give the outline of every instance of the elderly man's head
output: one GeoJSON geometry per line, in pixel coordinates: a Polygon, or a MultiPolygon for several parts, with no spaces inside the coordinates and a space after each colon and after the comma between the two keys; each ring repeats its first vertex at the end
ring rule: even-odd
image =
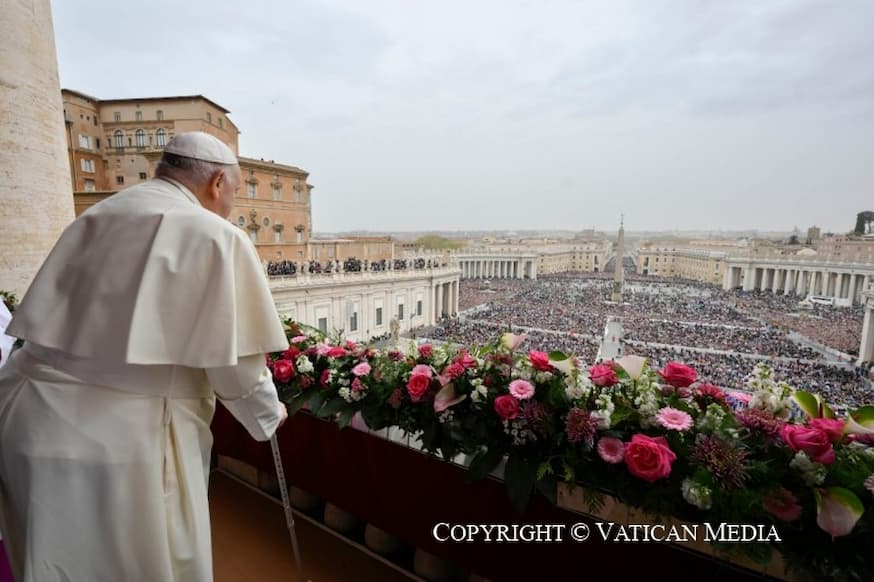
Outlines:
{"type": "Polygon", "coordinates": [[[233,206],[235,195],[242,183],[242,175],[235,155],[226,145],[216,138],[203,132],[190,132],[177,135],[166,146],[161,160],[156,170],[155,176],[176,180],[188,188],[198,199],[205,208],[224,218],[229,216],[233,206]]]}

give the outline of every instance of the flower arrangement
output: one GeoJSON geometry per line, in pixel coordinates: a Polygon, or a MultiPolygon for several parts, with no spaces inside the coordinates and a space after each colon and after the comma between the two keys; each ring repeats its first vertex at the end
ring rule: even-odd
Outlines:
{"type": "MultiPolygon", "coordinates": [[[[388,352],[342,340],[328,341],[321,334],[287,321],[291,348],[267,357],[279,392],[292,414],[306,406],[316,416],[335,419],[344,428],[358,412],[371,430],[394,426],[419,437],[424,450],[450,459],[461,453],[473,456],[467,473],[470,480],[485,478],[506,458],[504,479],[512,505],[522,512],[534,491],[555,503],[557,483],[606,492],[649,513],[697,521],[774,525],[782,541],[773,543],[791,566],[828,579],[862,580],[874,567],[874,416],[874,406],[865,406],[840,419],[819,397],[776,381],[768,365],[758,364],[748,379],[749,398],[739,398],[698,380],[696,370],[675,361],[653,371],[644,358],[629,356],[588,367],[572,355],[523,350],[524,335],[505,334],[489,345],[465,348],[426,345],[388,352]]],[[[742,551],[766,561],[771,556],[769,544],[740,544],[742,551]]]]}

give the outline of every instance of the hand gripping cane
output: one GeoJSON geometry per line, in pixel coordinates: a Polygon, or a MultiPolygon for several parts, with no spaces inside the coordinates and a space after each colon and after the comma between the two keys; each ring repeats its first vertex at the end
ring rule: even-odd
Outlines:
{"type": "Polygon", "coordinates": [[[276,433],[270,438],[270,442],[277,476],[278,484],[281,494],[286,520],[287,528],[290,535],[297,572],[297,581],[303,581],[303,570],[295,528],[294,518],[289,498],[288,489],[283,468],[283,466],[276,433]]]}

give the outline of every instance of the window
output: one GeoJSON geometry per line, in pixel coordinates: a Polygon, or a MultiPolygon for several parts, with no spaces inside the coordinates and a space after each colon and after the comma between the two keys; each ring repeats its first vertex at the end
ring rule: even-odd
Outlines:
{"type": "Polygon", "coordinates": [[[159,121],[163,121],[164,119],[164,115],[162,110],[157,110],[156,115],[157,120],[159,121]]]}
{"type": "Polygon", "coordinates": [[[140,172],[139,174],[139,178],[142,180],[146,180],[147,178],[147,173],[145,172],[140,172]]]}
{"type": "Polygon", "coordinates": [[[156,131],[157,146],[162,147],[166,145],[166,132],[162,127],[156,131]]]}
{"type": "Polygon", "coordinates": [[[142,121],[143,117],[142,111],[138,111],[140,110],[136,111],[135,116],[136,121],[142,121]]]}
{"type": "Polygon", "coordinates": [[[281,231],[275,229],[274,234],[274,242],[278,242],[276,243],[282,242],[281,231]]]}
{"type": "Polygon", "coordinates": [[[136,144],[137,148],[141,149],[145,147],[145,133],[142,129],[138,129],[135,133],[136,144]]]}
{"type": "Polygon", "coordinates": [[[296,193],[296,201],[299,203],[303,202],[303,198],[302,193],[299,189],[296,193]]]}
{"type": "Polygon", "coordinates": [[[358,330],[358,311],[359,307],[358,303],[354,302],[349,303],[349,331],[353,332],[358,330]]]}
{"type": "Polygon", "coordinates": [[[241,215],[242,216],[239,216],[237,220],[237,224],[241,227],[245,225],[245,217],[241,215]]]}
{"type": "Polygon", "coordinates": [[[249,236],[253,243],[257,243],[257,231],[253,229],[249,231],[249,236]]]}
{"type": "Polygon", "coordinates": [[[114,133],[114,144],[116,148],[124,148],[124,133],[120,130],[116,130],[114,133]]]}
{"type": "Polygon", "coordinates": [[[218,124],[219,128],[223,128],[223,118],[219,117],[218,120],[218,124]]]}
{"type": "Polygon", "coordinates": [[[210,112],[207,112],[206,114],[206,118],[208,123],[212,123],[212,117],[210,112]]]}
{"type": "Polygon", "coordinates": [[[416,314],[417,316],[421,316],[423,312],[423,303],[421,299],[417,300],[416,310],[416,314]]]}
{"type": "Polygon", "coordinates": [[[92,179],[85,179],[84,183],[85,191],[88,192],[93,192],[96,190],[95,185],[95,181],[92,179]]]}
{"type": "Polygon", "coordinates": [[[95,145],[96,149],[100,150],[100,140],[99,138],[95,138],[95,145]]]}
{"type": "Polygon", "coordinates": [[[256,196],[256,183],[250,181],[247,185],[247,197],[250,198],[255,198],[256,196]]]}
{"type": "Polygon", "coordinates": [[[401,322],[404,318],[404,306],[402,303],[398,305],[398,318],[401,322]]]}
{"type": "Polygon", "coordinates": [[[91,149],[91,145],[90,136],[80,134],[79,137],[79,147],[85,149],[91,149]]]}
{"type": "Polygon", "coordinates": [[[94,160],[81,159],[80,162],[82,172],[95,173],[95,167],[94,160]]]}
{"type": "Polygon", "coordinates": [[[123,185],[124,183],[124,176],[116,176],[116,184],[119,185],[123,185]]]}
{"type": "Polygon", "coordinates": [[[273,200],[280,200],[281,198],[281,189],[279,184],[274,184],[272,188],[273,200]]]}
{"type": "Polygon", "coordinates": [[[320,317],[322,318],[318,318],[318,328],[323,334],[327,334],[328,330],[327,329],[327,318],[325,317],[320,317]]]}
{"type": "Polygon", "coordinates": [[[300,244],[301,242],[302,244],[302,238],[303,232],[301,231],[296,231],[296,242],[300,244]]]}
{"type": "Polygon", "coordinates": [[[376,310],[375,316],[376,322],[376,326],[381,326],[383,323],[383,308],[381,307],[377,307],[376,310]]]}
{"type": "Polygon", "coordinates": [[[121,120],[121,113],[119,112],[114,112],[114,119],[116,122],[120,122],[121,120]]]}
{"type": "Polygon", "coordinates": [[[96,127],[98,124],[98,119],[96,115],[93,118],[93,123],[96,127]]]}

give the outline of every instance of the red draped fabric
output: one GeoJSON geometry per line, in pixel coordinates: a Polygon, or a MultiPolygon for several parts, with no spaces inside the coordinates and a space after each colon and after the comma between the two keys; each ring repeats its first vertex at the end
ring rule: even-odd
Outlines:
{"type": "Polygon", "coordinates": [[[4,545],[2,541],[0,541],[0,582],[13,582],[13,579],[10,566],[6,555],[4,549],[4,545]]]}
{"type": "MultiPolygon", "coordinates": [[[[675,547],[652,543],[627,544],[599,542],[595,533],[586,543],[571,542],[542,544],[440,543],[432,538],[432,527],[441,522],[468,524],[571,524],[586,520],[579,515],[557,508],[540,497],[533,499],[524,516],[515,513],[507,498],[503,483],[491,479],[465,484],[464,469],[395,443],[351,428],[340,430],[333,424],[302,413],[293,416],[279,432],[280,448],[289,482],[424,550],[493,580],[539,580],[568,577],[575,578],[598,573],[621,579],[636,576],[649,578],[658,573],[668,577],[745,580],[754,578],[748,573],[731,570],[727,565],[675,547]]],[[[214,453],[240,459],[266,472],[274,472],[269,444],[254,442],[221,406],[213,421],[214,453]]]]}

